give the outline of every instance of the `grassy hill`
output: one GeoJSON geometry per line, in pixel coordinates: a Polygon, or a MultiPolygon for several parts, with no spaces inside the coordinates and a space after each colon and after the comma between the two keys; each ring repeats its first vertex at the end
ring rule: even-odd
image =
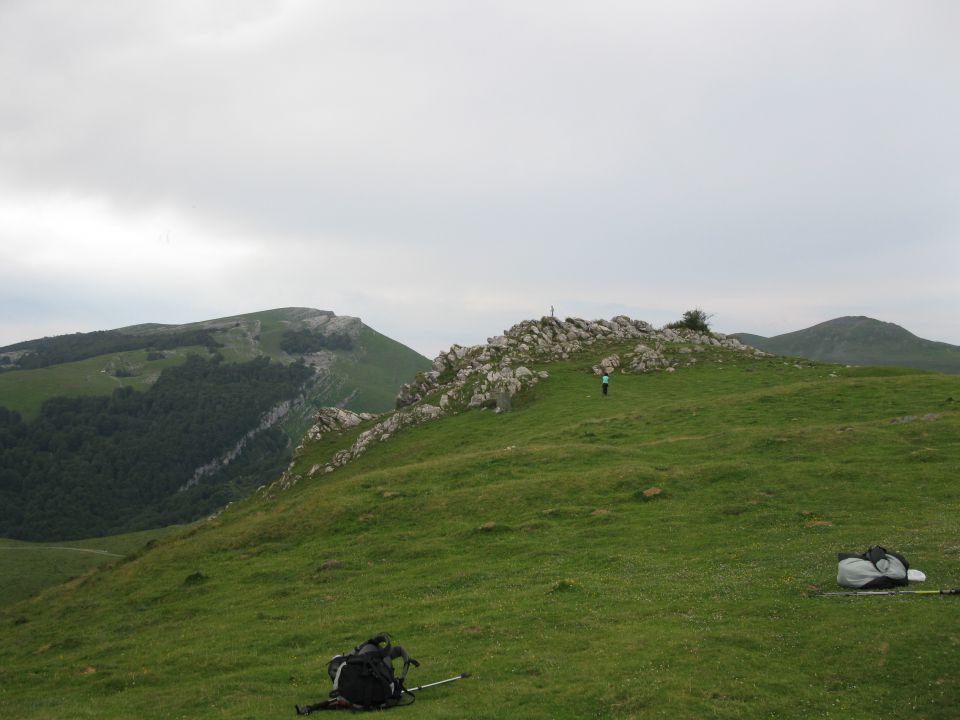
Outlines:
{"type": "Polygon", "coordinates": [[[128,555],[138,552],[159,538],[181,531],[183,527],[170,527],[135,533],[60,543],[35,543],[0,538],[0,604],[10,604],[30,597],[44,589],[80,577],[101,564],[115,561],[128,555]]]}
{"type": "Polygon", "coordinates": [[[769,338],[747,333],[735,334],[744,344],[777,354],[835,363],[908,367],[960,374],[960,347],[919,338],[898,325],[859,316],[837,318],[806,329],[769,338]]]}
{"type": "Polygon", "coordinates": [[[472,671],[474,678],[424,692],[413,709],[390,711],[425,718],[746,718],[877,717],[955,718],[959,702],[957,597],[810,598],[810,588],[834,589],[837,551],[861,551],[877,543],[902,552],[939,587],[960,585],[956,476],[960,461],[960,377],[916,371],[799,363],[712,347],[670,373],[613,376],[608,398],[589,368],[611,352],[627,352],[636,341],[569,354],[567,359],[531,367],[550,376],[514,399],[512,413],[466,410],[396,433],[341,469],[308,477],[308,469],[352,444],[367,426],[328,435],[302,448],[291,473],[304,478],[285,491],[277,483],[212,520],[31,600],[0,609],[0,716],[22,718],[259,718],[292,714],[294,704],[321,700],[329,690],[326,661],[375,633],[387,630],[423,664],[410,677],[417,684],[472,671]]]}

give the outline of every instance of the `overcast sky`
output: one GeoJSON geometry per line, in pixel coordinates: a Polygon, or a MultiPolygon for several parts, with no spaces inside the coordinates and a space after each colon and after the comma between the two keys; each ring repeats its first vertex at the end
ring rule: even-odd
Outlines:
{"type": "Polygon", "coordinates": [[[624,314],[662,326],[695,306],[712,313],[715,330],[777,335],[843,315],[865,315],[899,324],[919,336],[960,345],[960,3],[949,0],[855,1],[429,0],[148,0],[0,0],[0,345],[41,336],[151,322],[182,323],[286,306],[309,306],[352,316],[432,358],[453,343],[478,344],[519,321],[550,313],[592,319],[624,314]]]}

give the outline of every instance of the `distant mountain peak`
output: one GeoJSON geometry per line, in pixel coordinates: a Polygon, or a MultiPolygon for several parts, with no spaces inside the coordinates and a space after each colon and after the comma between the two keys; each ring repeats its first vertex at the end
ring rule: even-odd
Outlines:
{"type": "Polygon", "coordinates": [[[821,327],[832,327],[856,329],[868,329],[878,331],[885,330],[901,334],[905,334],[915,337],[917,337],[903,327],[891,322],[883,321],[866,316],[843,316],[813,326],[810,330],[821,327]]]}
{"type": "Polygon", "coordinates": [[[800,330],[768,338],[746,333],[736,334],[743,342],[769,352],[821,361],[861,365],[878,365],[908,367],[960,374],[960,347],[920,338],[899,325],[864,316],[843,316],[800,330]]]}

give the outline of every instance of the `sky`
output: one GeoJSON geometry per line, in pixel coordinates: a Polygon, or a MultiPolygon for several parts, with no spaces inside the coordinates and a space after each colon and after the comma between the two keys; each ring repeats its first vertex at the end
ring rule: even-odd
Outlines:
{"type": "Polygon", "coordinates": [[[431,358],[454,344],[476,345],[523,320],[550,314],[595,319],[624,314],[660,326],[697,307],[709,313],[715,331],[777,335],[845,315],[864,315],[901,325],[918,336],[960,345],[960,22],[960,4],[950,0],[867,0],[783,2],[764,0],[310,0],[0,0],[0,346],[38,337],[151,322],[177,324],[288,306],[314,307],[353,317],[431,358]]]}

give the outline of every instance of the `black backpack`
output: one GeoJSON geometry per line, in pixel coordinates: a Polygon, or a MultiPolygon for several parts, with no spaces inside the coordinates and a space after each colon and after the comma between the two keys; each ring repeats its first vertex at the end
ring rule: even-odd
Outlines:
{"type": "Polygon", "coordinates": [[[382,633],[359,645],[348,655],[336,655],[328,665],[328,673],[333,683],[329,701],[304,708],[297,707],[297,713],[303,715],[321,709],[347,708],[357,710],[385,709],[399,705],[404,693],[410,697],[409,705],[415,700],[414,695],[406,691],[404,681],[410,666],[419,667],[419,662],[409,656],[402,646],[393,646],[389,634],[382,633]],[[393,661],[399,658],[403,659],[403,666],[399,676],[394,673],[393,661]]]}

